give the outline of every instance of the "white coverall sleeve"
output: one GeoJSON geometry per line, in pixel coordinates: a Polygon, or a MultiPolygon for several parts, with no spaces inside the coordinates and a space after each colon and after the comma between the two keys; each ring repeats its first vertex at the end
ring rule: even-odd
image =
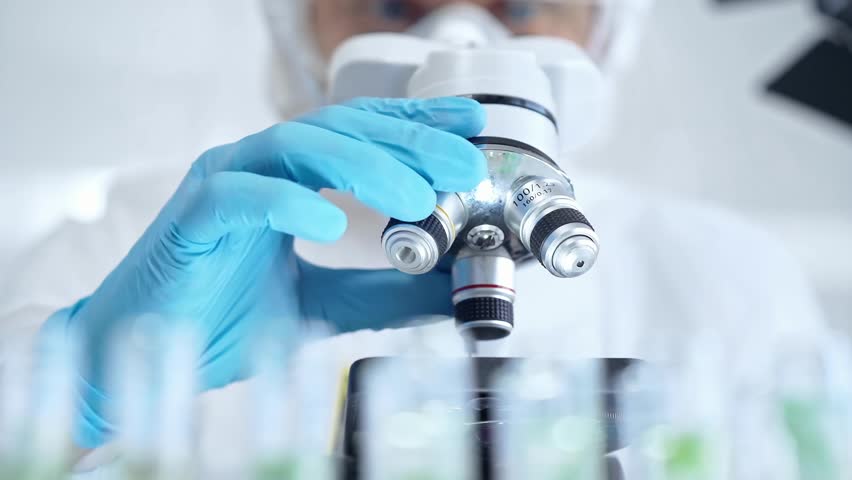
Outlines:
{"type": "MultiPolygon", "coordinates": [[[[32,249],[15,260],[10,267],[7,278],[0,279],[0,331],[14,323],[13,312],[31,310],[35,306],[46,308],[52,312],[71,305],[81,298],[91,294],[122,259],[152,221],[178,183],[180,176],[170,170],[137,175],[132,178],[120,178],[111,190],[108,207],[103,218],[96,222],[88,224],[67,221],[32,249]]],[[[36,320],[39,324],[47,318],[36,320]]]]}
{"type": "MultiPolygon", "coordinates": [[[[87,224],[67,222],[28,252],[15,259],[6,278],[0,279],[0,341],[8,346],[13,345],[16,352],[32,352],[40,328],[50,316],[67,314],[71,305],[92,293],[115,266],[119,263],[156,215],[159,208],[167,199],[167,191],[172,188],[170,181],[139,181],[137,186],[119,186],[110,197],[110,203],[104,217],[95,223],[87,224]],[[148,191],[148,196],[139,196],[139,188],[148,191]]],[[[114,454],[107,445],[90,455],[75,466],[75,471],[87,471],[109,461],[114,454]]],[[[0,370],[10,362],[10,348],[0,348],[0,370]]]]}
{"type": "Polygon", "coordinates": [[[766,381],[779,348],[792,343],[815,346],[824,339],[828,329],[814,291],[799,262],[779,239],[750,223],[717,209],[700,207],[679,209],[662,209],[658,211],[659,225],[680,225],[680,227],[649,231],[665,231],[674,248],[666,252],[657,252],[655,262],[670,289],[667,296],[680,304],[671,306],[682,313],[680,321],[674,319],[672,328],[680,331],[674,338],[690,340],[700,333],[709,333],[722,341],[731,372],[746,382],[766,381]]]}

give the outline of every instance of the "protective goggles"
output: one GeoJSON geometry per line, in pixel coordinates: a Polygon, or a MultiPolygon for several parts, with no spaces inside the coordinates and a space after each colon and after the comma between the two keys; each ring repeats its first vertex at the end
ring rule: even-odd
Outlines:
{"type": "MultiPolygon", "coordinates": [[[[596,29],[601,25],[604,14],[603,6],[607,0],[481,0],[466,2],[483,8],[489,12],[511,32],[516,35],[539,35],[556,36],[570,39],[578,43],[587,44],[592,41],[596,29]]],[[[456,0],[337,0],[342,13],[349,19],[352,31],[357,33],[378,32],[400,32],[409,29],[438,8],[456,3],[463,3],[456,0]]]]}

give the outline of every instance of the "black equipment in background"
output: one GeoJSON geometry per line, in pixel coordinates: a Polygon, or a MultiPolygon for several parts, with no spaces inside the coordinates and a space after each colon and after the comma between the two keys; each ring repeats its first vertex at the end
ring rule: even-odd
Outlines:
{"type": "MultiPolygon", "coordinates": [[[[825,33],[815,44],[807,46],[802,53],[791,64],[769,81],[766,88],[769,92],[819,112],[852,127],[852,0],[809,0],[814,2],[815,10],[823,18],[825,25],[825,33]]],[[[726,6],[751,4],[758,5],[776,3],[765,0],[714,0],[719,4],[726,6]]]]}

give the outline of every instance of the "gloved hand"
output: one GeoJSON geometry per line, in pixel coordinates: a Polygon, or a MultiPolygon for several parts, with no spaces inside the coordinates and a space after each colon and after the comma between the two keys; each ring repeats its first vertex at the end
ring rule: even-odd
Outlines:
{"type": "Polygon", "coordinates": [[[298,323],[307,319],[324,321],[339,332],[399,326],[414,315],[452,314],[449,275],[437,272],[415,277],[392,271],[333,270],[306,263],[293,253],[294,237],[329,243],[341,237],[348,222],[343,212],[316,192],[323,187],[352,192],[363,203],[389,216],[413,222],[429,215],[436,204],[436,191],[471,191],[487,174],[485,157],[465,139],[477,135],[484,126],[484,112],[478,103],[461,97],[423,100],[359,99],[340,106],[331,106],[202,154],[163,210],[125,258],[90,297],[51,318],[80,336],[85,354],[80,374],[82,407],[74,439],[81,448],[95,448],[104,442],[113,427],[106,415],[112,397],[106,389],[110,337],[136,320],[152,316],[191,322],[203,337],[198,365],[201,389],[222,387],[250,374],[248,349],[252,332],[270,322],[298,323]]]}

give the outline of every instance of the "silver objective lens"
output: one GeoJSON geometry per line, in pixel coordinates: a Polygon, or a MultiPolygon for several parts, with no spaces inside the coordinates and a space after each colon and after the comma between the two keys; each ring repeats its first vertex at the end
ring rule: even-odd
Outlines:
{"type": "Polygon", "coordinates": [[[506,337],[512,332],[514,323],[513,306],[515,298],[514,280],[515,262],[504,248],[482,251],[465,247],[458,254],[452,267],[453,292],[452,296],[457,328],[463,336],[477,340],[493,340],[506,337]]]}
{"type": "Polygon", "coordinates": [[[549,272],[558,277],[569,278],[581,275],[591,269],[595,262],[599,251],[598,236],[574,199],[572,190],[564,181],[538,177],[526,177],[517,182],[506,205],[505,216],[506,223],[515,231],[523,244],[541,263],[549,272]]]}
{"type": "Polygon", "coordinates": [[[467,221],[467,214],[463,203],[456,193],[439,193],[436,208],[430,216],[423,220],[415,222],[407,222],[391,219],[382,236],[382,243],[387,259],[399,271],[410,274],[423,274],[431,271],[455,241],[458,232],[463,229],[467,221]]]}

